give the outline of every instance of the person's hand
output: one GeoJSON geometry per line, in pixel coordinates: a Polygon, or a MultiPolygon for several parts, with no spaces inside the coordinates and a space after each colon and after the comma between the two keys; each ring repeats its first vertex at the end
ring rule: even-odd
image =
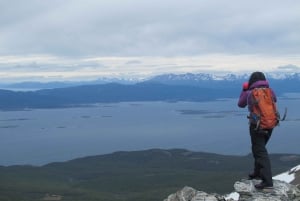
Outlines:
{"type": "Polygon", "coordinates": [[[244,82],[242,87],[243,89],[243,91],[247,91],[249,88],[249,83],[248,82],[244,82]]]}

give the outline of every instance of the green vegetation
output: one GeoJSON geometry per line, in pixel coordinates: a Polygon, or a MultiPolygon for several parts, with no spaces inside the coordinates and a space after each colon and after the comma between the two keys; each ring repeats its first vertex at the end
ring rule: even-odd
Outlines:
{"type": "MultiPolygon", "coordinates": [[[[250,155],[246,156],[226,156],[214,154],[195,152],[180,149],[166,150],[153,149],[152,150],[129,152],[117,152],[112,154],[82,158],[66,162],[58,163],[52,163],[41,167],[25,166],[20,166],[0,167],[0,201],[27,201],[48,200],[53,199],[69,201],[97,201],[101,200],[106,201],[147,201],[162,200],[172,193],[187,185],[208,192],[227,193],[232,191],[234,182],[243,178],[247,175],[252,166],[252,158],[250,155]]],[[[272,161],[274,174],[281,172],[300,164],[300,155],[284,154],[276,154],[272,156],[272,161]]]]}

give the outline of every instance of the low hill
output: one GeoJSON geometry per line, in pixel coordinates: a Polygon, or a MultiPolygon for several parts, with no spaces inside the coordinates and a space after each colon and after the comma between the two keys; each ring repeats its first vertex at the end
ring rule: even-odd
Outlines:
{"type": "MultiPolygon", "coordinates": [[[[153,149],[149,150],[125,152],[116,152],[111,154],[87,157],[77,159],[65,162],[53,163],[39,167],[29,166],[18,166],[0,167],[0,201],[28,200],[26,201],[54,199],[78,201],[87,200],[91,201],[96,200],[112,200],[116,201],[121,200],[139,201],[162,200],[168,195],[185,186],[191,186],[208,192],[227,193],[233,191],[232,187],[234,182],[246,176],[252,165],[252,156],[228,156],[209,153],[198,152],[194,152],[182,149],[163,150],[159,149],[153,149]]],[[[273,170],[273,174],[277,174],[285,171],[300,164],[300,155],[288,154],[272,154],[271,157],[273,170]]]]}

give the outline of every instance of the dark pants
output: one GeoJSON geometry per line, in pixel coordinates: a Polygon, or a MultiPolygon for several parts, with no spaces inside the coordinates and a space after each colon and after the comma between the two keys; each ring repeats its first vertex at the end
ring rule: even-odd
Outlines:
{"type": "Polygon", "coordinates": [[[272,133],[272,129],[268,130],[265,132],[260,132],[256,130],[254,125],[250,125],[250,132],[252,147],[252,152],[254,159],[254,174],[258,175],[262,178],[262,182],[263,182],[269,186],[273,186],[272,175],[271,169],[271,165],[267,149],[266,148],[267,142],[268,142],[270,138],[272,133]]]}

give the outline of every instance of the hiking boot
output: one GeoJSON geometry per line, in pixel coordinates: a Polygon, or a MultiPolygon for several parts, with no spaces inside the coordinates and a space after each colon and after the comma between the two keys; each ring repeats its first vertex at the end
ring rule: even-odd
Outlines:
{"type": "Polygon", "coordinates": [[[259,190],[262,190],[266,192],[272,192],[273,190],[273,185],[269,185],[263,182],[260,183],[255,185],[255,188],[259,190]]]}
{"type": "Polygon", "coordinates": [[[255,179],[260,180],[261,178],[259,174],[255,173],[251,173],[248,175],[248,179],[251,180],[255,179]]]}

